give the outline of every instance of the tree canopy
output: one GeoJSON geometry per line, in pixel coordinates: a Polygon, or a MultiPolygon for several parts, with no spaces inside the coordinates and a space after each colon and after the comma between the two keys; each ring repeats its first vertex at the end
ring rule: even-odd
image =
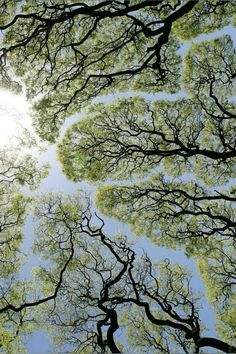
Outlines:
{"type": "Polygon", "coordinates": [[[213,0],[199,1],[176,0],[170,1],[88,1],[84,2],[76,1],[10,1],[4,0],[2,6],[0,29],[5,34],[1,50],[1,72],[3,85],[8,86],[12,83],[13,89],[19,89],[19,85],[11,80],[11,70],[26,84],[28,96],[35,101],[34,122],[39,135],[50,141],[54,141],[60,126],[67,116],[75,113],[98,95],[104,95],[110,92],[137,90],[144,92],[177,92],[180,87],[181,56],[177,52],[182,40],[191,39],[202,33],[209,33],[230,23],[231,17],[235,12],[234,0],[222,1],[213,0]]]}
{"type": "Polygon", "coordinates": [[[178,176],[184,173],[194,173],[197,178],[204,178],[205,182],[226,183],[232,175],[234,170],[235,148],[235,104],[232,99],[236,62],[232,39],[227,35],[215,40],[204,41],[191,47],[185,59],[185,66],[183,74],[184,88],[189,96],[174,101],[158,100],[151,103],[140,97],[133,97],[120,100],[108,106],[102,103],[94,106],[87,112],[87,117],[72,126],[66,134],[59,148],[59,157],[62,161],[65,171],[69,178],[77,180],[85,178],[93,182],[111,177],[123,179],[129,175],[141,175],[154,169],[159,166],[165,170],[170,175],[178,176]],[[193,64],[194,59],[199,65],[193,64]]]}
{"type": "Polygon", "coordinates": [[[206,285],[209,300],[214,306],[218,315],[218,330],[228,338],[235,338],[235,326],[232,319],[235,315],[235,259],[233,255],[235,244],[235,189],[234,185],[235,155],[235,102],[233,98],[235,83],[236,56],[232,38],[228,35],[224,35],[219,38],[201,41],[190,46],[183,60],[182,81],[182,97],[174,100],[163,100],[149,101],[144,97],[138,96],[128,97],[114,101],[110,104],[100,103],[87,108],[82,119],[71,126],[58,146],[58,155],[66,175],[74,181],[88,180],[93,183],[99,182],[121,180],[119,183],[105,184],[98,188],[96,199],[97,205],[104,214],[130,224],[134,232],[139,235],[147,235],[157,244],[173,248],[183,248],[187,256],[195,258],[206,285]]]}
{"type": "Polygon", "coordinates": [[[146,254],[138,255],[128,237],[120,234],[111,236],[104,231],[104,221],[94,213],[89,199],[81,192],[68,196],[52,193],[41,196],[22,190],[22,185],[37,190],[38,183],[47,175],[47,167],[38,167],[36,159],[16,147],[15,152],[5,149],[0,149],[0,250],[1,254],[0,285],[0,346],[4,353],[14,353],[14,346],[23,353],[24,336],[39,328],[47,328],[57,346],[70,353],[117,353],[130,346],[138,351],[147,353],[200,352],[201,348],[209,347],[229,353],[236,352],[235,297],[236,271],[235,264],[235,209],[236,109],[235,102],[236,54],[234,42],[230,32],[206,39],[199,37],[235,24],[235,0],[207,0],[203,1],[173,0],[112,1],[2,0],[0,11],[0,86],[18,93],[24,89],[32,105],[33,125],[40,138],[52,143],[56,142],[58,158],[67,177],[75,182],[86,180],[97,185],[96,204],[101,213],[129,224],[136,235],[149,237],[156,245],[182,250],[196,261],[197,267],[206,287],[206,296],[217,314],[216,327],[219,338],[207,336],[200,312],[201,296],[194,288],[190,272],[181,265],[167,259],[161,262],[154,261],[146,254]],[[22,279],[24,227],[28,215],[33,215],[36,225],[31,256],[40,258],[39,266],[35,268],[31,279],[22,279]],[[62,139],[58,140],[60,129],[66,118],[77,113],[82,113],[82,118],[68,128],[62,139]],[[97,103],[91,102],[97,97],[122,94],[123,98],[97,103]],[[163,99],[152,99],[159,92],[167,94],[163,99]],[[183,50],[185,43],[189,44],[187,51],[183,50]]]}
{"type": "MultiPolygon", "coordinates": [[[[53,283],[57,268],[68,257],[68,253],[72,255],[71,262],[67,268],[54,305],[46,305],[50,320],[53,326],[52,331],[56,341],[60,346],[66,343],[79,353],[84,353],[87,348],[91,352],[105,352],[108,348],[111,352],[118,353],[125,346],[116,338],[116,333],[121,327],[123,335],[132,346],[133,350],[136,345],[138,350],[150,352],[156,351],[170,353],[174,351],[197,352],[203,347],[211,347],[228,352],[236,350],[228,344],[215,338],[204,337],[203,332],[204,328],[199,317],[199,295],[192,290],[190,272],[177,264],[171,264],[168,259],[160,263],[153,263],[145,253],[139,258],[129,244],[127,237],[121,234],[111,238],[103,231],[104,221],[93,215],[82,194],[66,197],[59,195],[52,195],[44,196],[36,208],[38,238],[34,248],[47,259],[53,259],[54,266],[53,271],[41,268],[37,271],[40,280],[53,283]]],[[[50,287],[46,286],[46,292],[50,291],[50,287]]]]}
{"type": "Polygon", "coordinates": [[[48,166],[40,166],[32,156],[26,154],[18,145],[17,153],[6,147],[0,149],[0,239],[0,322],[0,351],[3,353],[16,353],[20,352],[24,353],[25,349],[22,343],[22,338],[33,331],[34,328],[32,315],[27,312],[26,301],[33,301],[34,294],[34,290],[29,281],[20,279],[19,273],[22,266],[26,260],[27,255],[22,248],[22,244],[24,240],[24,228],[32,197],[24,194],[22,190],[22,186],[27,186],[31,189],[37,188],[38,184],[47,174],[48,166]]]}

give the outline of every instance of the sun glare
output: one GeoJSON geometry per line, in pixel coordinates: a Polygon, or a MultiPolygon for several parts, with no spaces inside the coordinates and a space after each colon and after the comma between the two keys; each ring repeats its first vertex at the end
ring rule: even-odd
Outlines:
{"type": "Polygon", "coordinates": [[[31,122],[29,115],[29,104],[26,100],[25,95],[17,95],[10,93],[12,92],[0,90],[0,146],[7,145],[14,143],[16,137],[20,136],[22,130],[26,128],[30,130],[31,122]]]}

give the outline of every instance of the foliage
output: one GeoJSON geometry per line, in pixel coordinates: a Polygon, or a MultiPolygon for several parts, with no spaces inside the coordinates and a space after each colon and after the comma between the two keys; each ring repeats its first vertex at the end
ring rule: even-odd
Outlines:
{"type": "Polygon", "coordinates": [[[0,148],[0,203],[1,207],[0,212],[0,284],[0,344],[1,352],[10,354],[19,352],[24,353],[26,352],[22,341],[24,337],[35,329],[35,321],[32,314],[27,310],[27,306],[23,306],[20,312],[19,307],[33,300],[35,290],[32,284],[28,281],[21,279],[19,275],[21,268],[26,260],[26,256],[22,248],[22,243],[24,240],[24,229],[27,217],[30,211],[32,201],[32,197],[24,194],[22,190],[22,186],[31,190],[36,189],[41,181],[48,174],[48,166],[40,166],[37,160],[23,150],[20,146],[16,146],[17,152],[9,148],[0,148]]]}
{"type": "MultiPolygon", "coordinates": [[[[193,256],[206,285],[208,298],[216,310],[218,330],[223,339],[234,345],[235,331],[235,263],[234,259],[235,237],[235,187],[231,185],[234,177],[236,152],[235,135],[235,101],[232,96],[235,90],[236,65],[233,41],[229,35],[192,44],[183,60],[180,55],[180,45],[204,33],[210,33],[231,23],[231,18],[236,16],[234,0],[221,1],[217,0],[195,1],[182,0],[140,1],[69,1],[2,0],[0,12],[0,28],[2,32],[0,52],[0,86],[20,92],[22,84],[26,86],[27,96],[33,105],[32,115],[35,128],[41,138],[54,143],[65,119],[85,107],[84,118],[69,129],[58,146],[58,156],[67,177],[75,181],[87,180],[94,183],[111,180],[110,184],[102,185],[97,192],[97,204],[103,213],[130,224],[137,235],[145,234],[158,244],[174,248],[182,247],[188,257],[193,256]],[[108,105],[102,103],[87,107],[88,103],[98,96],[125,92],[127,97],[108,105]],[[175,100],[157,100],[149,103],[144,94],[161,92],[176,93],[182,90],[182,96],[175,100]],[[131,91],[140,91],[143,95],[127,98],[131,91]]],[[[47,168],[39,170],[33,157],[2,150],[0,154],[0,228],[2,263],[0,283],[1,299],[0,344],[5,352],[13,352],[13,341],[18,343],[18,337],[33,330],[31,309],[42,308],[49,318],[57,341],[77,352],[119,352],[123,344],[118,342],[116,335],[119,328],[130,344],[144,351],[153,350],[167,353],[179,350],[187,353],[207,346],[228,352],[236,350],[224,341],[204,336],[199,317],[198,295],[191,290],[189,273],[178,265],[170,265],[169,261],[156,265],[145,255],[139,259],[124,237],[109,238],[103,233],[103,221],[97,227],[82,194],[68,197],[50,194],[39,199],[35,212],[38,223],[34,252],[42,256],[47,266],[34,269],[37,285],[19,279],[17,273],[22,263],[20,249],[23,237],[22,228],[32,199],[22,195],[21,186],[35,187],[47,172],[47,168]]]]}
{"type": "Polygon", "coordinates": [[[44,311],[48,313],[49,319],[52,325],[51,331],[56,343],[64,351],[98,353],[110,351],[115,353],[120,352],[117,333],[120,328],[122,334],[123,350],[125,350],[125,337],[132,345],[133,350],[148,350],[170,353],[177,350],[189,353],[202,347],[208,346],[226,351],[235,350],[226,343],[212,338],[204,337],[203,330],[199,315],[199,295],[191,287],[191,273],[178,264],[171,264],[168,259],[158,263],[153,263],[145,253],[138,258],[124,235],[118,235],[112,238],[105,234],[103,228],[104,224],[102,220],[91,213],[89,206],[86,207],[83,195],[80,193],[73,196],[46,194],[36,208],[36,214],[38,221],[37,229],[38,237],[35,244],[35,251],[44,256],[46,260],[53,259],[53,266],[50,270],[46,267],[40,269],[39,278],[42,282],[53,283],[61,263],[71,252],[72,258],[65,272],[55,303],[51,305],[46,305],[44,311]]]}
{"type": "Polygon", "coordinates": [[[199,1],[193,11],[187,14],[174,25],[174,30],[176,36],[183,40],[188,40],[204,33],[210,33],[221,28],[230,24],[232,15],[235,14],[235,10],[233,2],[229,1],[223,1],[223,2],[207,0],[203,2],[199,1]]]}
{"type": "Polygon", "coordinates": [[[105,214],[130,224],[137,235],[146,235],[160,245],[175,248],[181,247],[189,257],[193,256],[196,260],[205,255],[206,259],[199,268],[200,272],[205,280],[210,301],[214,306],[218,315],[218,329],[226,338],[235,337],[235,328],[231,320],[235,315],[234,303],[235,289],[235,264],[232,251],[235,245],[235,188],[232,182],[234,176],[236,152],[235,147],[235,103],[232,97],[235,87],[235,72],[236,68],[234,43],[228,34],[216,39],[204,41],[192,45],[184,59],[182,82],[186,93],[185,97],[170,101],[166,100],[148,101],[144,98],[135,96],[115,101],[110,104],[100,103],[92,106],[84,113],[85,117],[71,126],[58,146],[58,156],[67,177],[75,181],[87,180],[93,183],[108,180],[123,180],[123,182],[106,184],[98,188],[96,200],[99,208],[105,214]],[[229,329],[223,330],[224,326],[229,329]]]}
{"type": "Polygon", "coordinates": [[[77,112],[83,106],[95,97],[110,92],[136,90],[150,92],[164,91],[175,92],[180,88],[180,63],[181,59],[177,52],[180,42],[177,38],[192,38],[203,32],[209,32],[217,28],[221,28],[230,22],[230,17],[235,11],[234,0],[222,1],[213,0],[201,1],[174,0],[170,1],[87,1],[83,3],[70,0],[66,2],[26,0],[19,2],[13,1],[14,5],[18,4],[17,15],[12,3],[5,0],[2,11],[7,13],[4,23],[0,25],[0,29],[4,32],[4,36],[1,53],[2,63],[1,69],[4,85],[9,84],[11,76],[8,69],[14,69],[16,75],[20,77],[27,87],[28,96],[36,100],[35,105],[34,122],[39,135],[50,141],[54,141],[61,125],[66,117],[77,112]]]}
{"type": "Polygon", "coordinates": [[[75,180],[87,179],[93,181],[103,180],[110,177],[115,178],[124,178],[131,175],[138,176],[159,166],[169,175],[179,176],[185,173],[194,173],[196,177],[209,184],[227,182],[234,172],[235,148],[234,142],[235,130],[235,105],[231,98],[235,68],[235,52],[232,48],[232,40],[227,36],[223,36],[219,40],[207,41],[194,45],[193,50],[189,50],[183,75],[186,90],[190,92],[191,98],[184,98],[174,101],[156,101],[151,104],[142,98],[136,97],[120,100],[108,106],[102,103],[92,107],[86,118],[76,123],[70,128],[59,146],[59,158],[62,162],[67,176],[75,180]],[[203,63],[205,63],[201,70],[196,69],[203,63]],[[198,66],[192,63],[193,59],[198,62],[198,66]],[[211,49],[213,55],[208,55],[211,49]],[[221,68],[223,60],[225,67],[221,68]]]}

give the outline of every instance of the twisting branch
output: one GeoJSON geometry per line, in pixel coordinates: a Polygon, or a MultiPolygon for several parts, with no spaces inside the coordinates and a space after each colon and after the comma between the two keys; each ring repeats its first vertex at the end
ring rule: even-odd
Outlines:
{"type": "MultiPolygon", "coordinates": [[[[155,267],[147,256],[139,258],[128,244],[125,237],[115,238],[108,237],[103,231],[104,223],[99,217],[100,225],[94,222],[94,217],[87,207],[82,211],[80,203],[81,197],[77,196],[64,200],[59,194],[53,202],[52,195],[48,201],[45,197],[43,206],[39,208],[39,216],[42,217],[40,229],[45,229],[44,225],[48,225],[50,232],[53,236],[45,235],[37,245],[43,254],[49,254],[51,249],[55,249],[55,244],[62,243],[67,250],[68,236],[72,232],[74,243],[74,258],[61,285],[61,288],[57,295],[57,302],[53,312],[50,312],[50,317],[53,324],[63,332],[64,338],[72,343],[71,334],[72,329],[74,334],[73,345],[83,348],[88,345],[98,346],[103,353],[107,348],[113,353],[121,352],[116,337],[117,330],[121,328],[119,322],[119,316],[123,317],[121,326],[124,326],[124,316],[128,322],[131,314],[137,312],[145,316],[145,328],[151,325],[149,340],[151,340],[151,332],[155,327],[156,335],[163,336],[172,333],[174,343],[182,348],[191,347],[196,349],[207,346],[230,352],[236,349],[225,342],[217,339],[202,336],[196,296],[192,293],[189,274],[179,266],[172,266],[168,260],[155,267]],[[63,312],[64,305],[68,309],[63,312]],[[75,334],[79,332],[79,337],[75,334]],[[52,228],[54,224],[56,229],[52,228]]],[[[169,341],[169,347],[164,347],[167,352],[171,352],[171,345],[169,341]]],[[[135,319],[132,326],[136,326],[135,319]]]]}

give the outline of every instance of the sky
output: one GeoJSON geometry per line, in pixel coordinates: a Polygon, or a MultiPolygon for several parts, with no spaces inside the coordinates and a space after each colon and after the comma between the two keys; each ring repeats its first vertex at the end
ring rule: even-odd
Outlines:
{"type": "MultiPolygon", "coordinates": [[[[193,259],[187,259],[182,251],[175,251],[154,245],[150,240],[145,237],[136,238],[131,232],[128,226],[106,217],[102,216],[105,221],[105,230],[111,235],[119,231],[126,233],[135,243],[134,249],[138,254],[145,250],[152,260],[163,259],[167,257],[177,262],[188,266],[193,272],[193,278],[194,286],[199,290],[204,292],[204,286],[196,270],[196,266],[193,259]]],[[[45,152],[38,156],[40,162],[48,162],[52,165],[49,175],[41,184],[36,193],[42,193],[54,191],[61,191],[65,193],[72,193],[79,188],[88,191],[93,197],[96,187],[85,182],[77,183],[72,182],[66,179],[61,170],[61,166],[56,159],[56,145],[52,145],[45,152]]],[[[1,91],[0,94],[0,139],[1,143],[7,143],[13,131],[15,132],[16,128],[16,121],[21,121],[20,117],[24,117],[22,122],[29,128],[28,111],[29,107],[25,100],[24,95],[19,99],[1,91]]],[[[40,331],[33,335],[27,343],[29,354],[48,354],[52,348],[49,340],[44,332],[40,331]]],[[[207,302],[206,298],[203,298],[204,305],[201,314],[202,320],[210,325],[208,335],[215,336],[214,325],[215,317],[210,305],[207,302]]],[[[227,33],[236,41],[236,30],[229,26],[221,30],[209,35],[201,35],[192,42],[198,42],[202,40],[214,38],[227,33]]],[[[187,94],[183,91],[175,95],[168,95],[161,93],[153,95],[144,94],[143,96],[151,100],[156,99],[169,99],[173,100],[187,94]]],[[[26,236],[23,247],[26,250],[30,248],[33,232],[31,219],[29,220],[25,228],[26,236]]],[[[21,272],[23,276],[29,276],[32,267],[37,263],[37,259],[30,259],[21,272]]],[[[61,137],[66,129],[71,124],[81,118],[80,114],[68,118],[62,128],[61,137]]],[[[103,101],[109,103],[115,98],[125,96],[133,93],[124,93],[126,94],[110,95],[102,98],[98,98],[94,101],[103,101]]],[[[180,50],[180,54],[183,55],[192,43],[188,43],[183,44],[180,50]]]]}

